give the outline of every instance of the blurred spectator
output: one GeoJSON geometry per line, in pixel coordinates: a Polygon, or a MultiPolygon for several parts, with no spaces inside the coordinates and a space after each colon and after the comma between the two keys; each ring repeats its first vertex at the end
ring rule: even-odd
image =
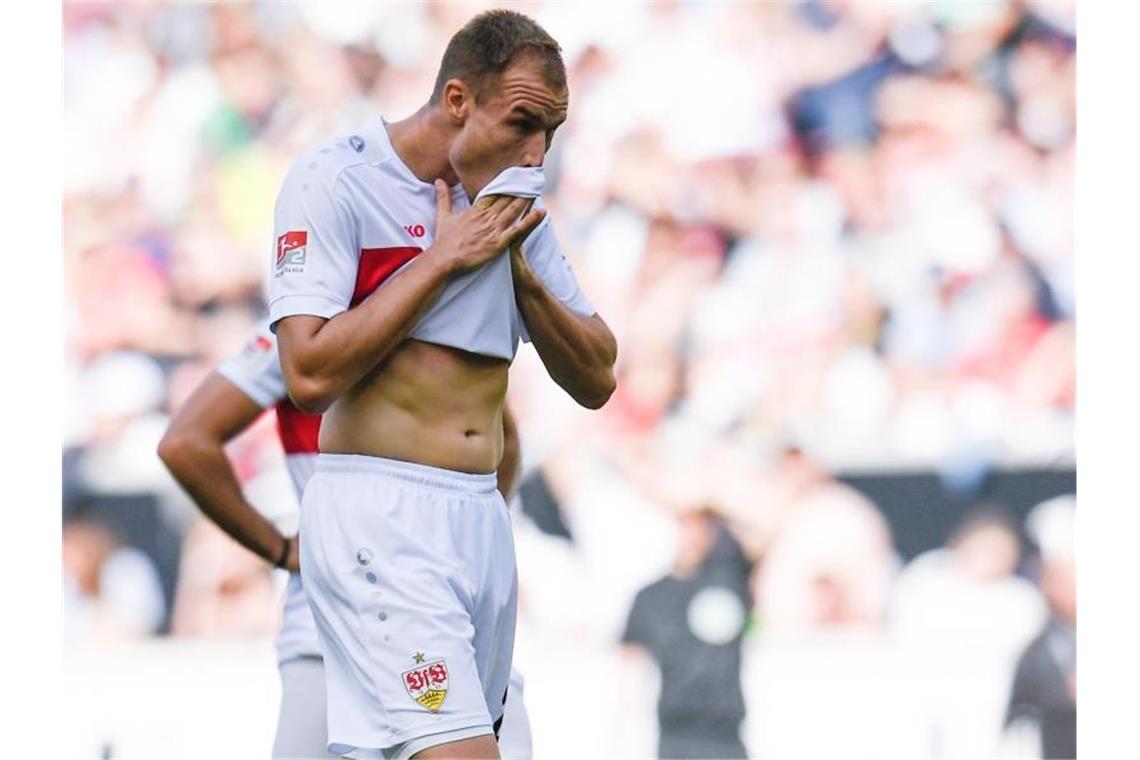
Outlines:
{"type": "Polygon", "coordinates": [[[1006,718],[1007,726],[1022,720],[1030,722],[1039,737],[1040,758],[1076,758],[1076,650],[1075,497],[1061,496],[1037,505],[1026,519],[1027,532],[1040,550],[1040,584],[1049,607],[1050,615],[1043,628],[1021,655],[1016,668],[1006,718]]]}
{"type": "Polygon", "coordinates": [[[837,627],[872,632],[882,626],[895,565],[895,559],[886,522],[871,502],[854,490],[839,483],[819,484],[788,506],[790,510],[772,544],[763,556],[758,578],[757,596],[760,622],[766,636],[789,638],[802,637],[813,632],[837,627]]]}
{"type": "Polygon", "coordinates": [[[156,633],[166,614],[160,579],[150,559],[142,551],[122,545],[112,531],[97,521],[74,518],[64,523],[62,542],[64,577],[65,638],[71,641],[92,641],[136,638],[156,633]]]}
{"type": "Polygon", "coordinates": [[[1044,604],[1032,584],[1014,574],[1020,559],[1020,545],[1015,527],[1000,509],[986,504],[968,515],[951,537],[946,548],[930,551],[916,557],[900,574],[894,590],[891,609],[892,635],[913,660],[919,693],[928,711],[931,757],[966,758],[990,756],[996,748],[1000,733],[1002,711],[1016,658],[1044,619],[1044,604]]]}
{"type": "Polygon", "coordinates": [[[211,638],[269,636],[276,630],[276,617],[278,613],[278,590],[274,584],[271,568],[259,558],[243,548],[211,523],[202,519],[191,529],[184,546],[172,624],[172,634],[179,636],[211,638]]]}
{"type": "MultiPolygon", "coordinates": [[[[660,670],[661,688],[657,708],[659,741],[657,758],[743,758],[748,756],[739,734],[745,708],[741,686],[741,644],[751,604],[747,583],[750,566],[737,542],[710,508],[681,514],[678,551],[673,572],[640,591],[635,598],[621,641],[628,647],[649,655],[660,670]]],[[[628,652],[627,657],[636,658],[636,652],[628,652]]]]}
{"type": "MultiPolygon", "coordinates": [[[[1073,392],[1072,201],[1074,44],[1071,4],[994,2],[970,11],[950,6],[811,2],[740,5],[672,4],[622,7],[617,25],[539,2],[531,10],[565,45],[576,105],[550,154],[548,201],[563,244],[622,344],[621,388],[610,411],[646,432],[680,414],[708,427],[777,443],[791,438],[828,469],[897,465],[935,467],[967,450],[997,465],[1071,461],[1073,392]],[[719,113],[719,129],[706,128],[710,113],[719,113]]],[[[167,380],[178,362],[215,359],[257,316],[274,192],[292,156],[320,138],[383,114],[397,118],[420,104],[405,101],[411,84],[432,79],[441,44],[477,6],[326,7],[253,2],[245,5],[68,6],[64,12],[68,171],[64,184],[65,260],[71,307],[70,357],[84,366],[110,351],[133,350],[163,359],[167,380]],[[223,333],[209,329],[218,311],[231,323],[223,333]]],[[[546,379],[523,370],[512,383],[513,397],[546,379]]]]}

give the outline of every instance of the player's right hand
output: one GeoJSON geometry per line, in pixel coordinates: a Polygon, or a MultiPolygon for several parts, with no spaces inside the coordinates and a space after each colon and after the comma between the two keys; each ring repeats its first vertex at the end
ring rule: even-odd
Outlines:
{"type": "Polygon", "coordinates": [[[511,244],[526,237],[544,218],[545,210],[529,208],[533,203],[532,199],[507,196],[493,196],[481,199],[473,207],[452,214],[450,190],[442,180],[435,180],[437,199],[437,222],[434,242],[431,248],[431,255],[442,259],[458,273],[478,266],[506,251],[511,244]]]}

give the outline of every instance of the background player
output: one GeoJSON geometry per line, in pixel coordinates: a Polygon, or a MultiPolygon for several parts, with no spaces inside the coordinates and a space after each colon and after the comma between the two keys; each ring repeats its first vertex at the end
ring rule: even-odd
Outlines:
{"type": "MultiPolygon", "coordinates": [[[[267,561],[290,572],[277,644],[282,696],[272,757],[325,757],[327,740],[324,669],[319,644],[299,573],[297,538],[285,535],[245,499],[223,446],[250,427],[266,408],[275,408],[278,433],[285,451],[287,468],[299,501],[315,467],[320,417],[299,411],[286,396],[274,335],[263,324],[239,353],[226,360],[206,378],[175,415],[159,447],[160,458],[208,517],[239,543],[267,561]]],[[[531,757],[530,729],[522,699],[522,677],[512,671],[510,694],[500,735],[500,752],[506,757],[531,757]]],[[[513,417],[504,413],[504,457],[497,474],[500,491],[508,500],[518,471],[519,447],[513,417]]]]}

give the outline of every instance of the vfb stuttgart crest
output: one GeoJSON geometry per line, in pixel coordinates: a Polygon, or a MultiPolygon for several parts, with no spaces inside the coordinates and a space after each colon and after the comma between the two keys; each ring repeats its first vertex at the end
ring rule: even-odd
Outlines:
{"type": "MultiPolygon", "coordinates": [[[[432,712],[438,711],[446,696],[448,688],[448,672],[445,660],[441,658],[419,664],[412,669],[402,673],[403,681],[406,689],[411,697],[420,704],[432,712]]],[[[422,655],[418,655],[416,660],[422,660],[422,655]]]]}
{"type": "Polygon", "coordinates": [[[276,270],[277,274],[303,271],[306,259],[307,231],[289,231],[277,238],[276,257],[276,270]]]}

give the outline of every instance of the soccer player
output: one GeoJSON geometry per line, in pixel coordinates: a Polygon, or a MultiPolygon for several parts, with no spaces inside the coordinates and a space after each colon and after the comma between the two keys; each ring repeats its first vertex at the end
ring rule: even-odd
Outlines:
{"type": "Polygon", "coordinates": [[[354,757],[498,757],[494,732],[502,714],[513,649],[517,593],[513,539],[504,503],[494,484],[503,449],[502,419],[509,366],[520,338],[531,341],[551,377],[580,405],[597,409],[613,394],[616,341],[583,294],[559,249],[540,202],[544,155],[568,108],[566,73],[558,44],[531,19],[511,11],[490,11],[474,18],[450,39],[429,102],[402,122],[378,121],[349,136],[324,142],[301,156],[283,182],[275,212],[277,257],[268,303],[289,395],[302,410],[322,416],[316,471],[306,488],[301,511],[301,570],[325,659],[330,750],[354,757]]]}
{"type": "MultiPolygon", "coordinates": [[[[158,448],[162,460],[203,511],[212,520],[236,541],[276,566],[290,571],[277,647],[282,686],[282,697],[272,756],[276,758],[332,757],[327,752],[324,668],[315,627],[298,571],[298,548],[295,538],[282,535],[274,525],[245,500],[223,446],[250,427],[266,408],[273,407],[289,473],[299,500],[315,466],[320,418],[300,411],[287,398],[279,363],[276,339],[263,324],[239,353],[222,363],[196,390],[176,414],[158,448]]],[[[530,730],[522,700],[521,676],[512,671],[507,714],[499,740],[504,756],[531,757],[530,730]]],[[[509,414],[504,414],[504,456],[497,473],[499,491],[507,500],[518,470],[519,451],[514,424],[509,414]]]]}

